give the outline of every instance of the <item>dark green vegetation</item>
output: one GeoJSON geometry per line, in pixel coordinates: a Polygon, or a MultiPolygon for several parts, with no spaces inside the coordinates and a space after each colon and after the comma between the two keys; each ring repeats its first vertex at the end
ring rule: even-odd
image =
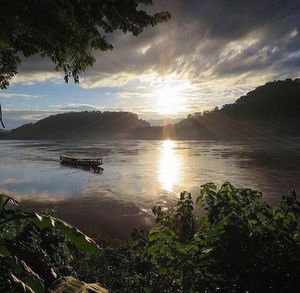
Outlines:
{"type": "Polygon", "coordinates": [[[211,111],[206,111],[202,113],[195,113],[190,115],[179,123],[165,127],[149,127],[146,129],[138,130],[135,134],[136,137],[143,138],[163,138],[167,136],[170,138],[191,139],[238,139],[242,138],[281,135],[300,136],[300,79],[293,80],[287,79],[288,80],[270,82],[253,90],[240,98],[232,104],[226,104],[220,109],[216,108],[211,111]]]}
{"type": "Polygon", "coordinates": [[[9,1],[1,1],[0,18],[0,88],[6,88],[9,84],[10,79],[15,75],[22,60],[20,53],[25,57],[37,54],[51,59],[57,70],[63,70],[67,82],[71,76],[77,83],[80,74],[88,67],[95,63],[94,52],[98,50],[104,51],[113,49],[112,45],[105,37],[115,31],[130,32],[137,37],[147,26],[154,26],[169,19],[170,15],[166,12],[162,12],[151,15],[141,8],[141,5],[145,6],[152,5],[152,0],[103,0],[67,1],[63,0],[57,1],[45,0],[41,1],[21,0],[11,0],[9,1]]]}
{"type": "Polygon", "coordinates": [[[104,112],[96,111],[94,112],[74,112],[55,115],[41,120],[34,124],[27,124],[11,131],[10,136],[11,138],[24,139],[58,139],[71,138],[75,139],[108,138],[121,138],[138,128],[144,127],[150,125],[146,121],[138,119],[138,115],[127,112],[104,112]]]}
{"type": "Polygon", "coordinates": [[[72,258],[68,249],[67,243],[76,249],[91,255],[98,255],[102,254],[102,249],[92,240],[75,228],[64,222],[51,216],[51,211],[46,214],[28,213],[18,210],[7,210],[5,206],[9,203],[18,204],[13,198],[0,194],[0,292],[43,292],[48,289],[52,292],[61,292],[62,288],[71,290],[67,292],[91,292],[89,291],[79,291],[80,289],[87,288],[98,290],[92,292],[107,292],[97,284],[88,284],[71,277],[61,278],[63,273],[70,274],[72,268],[67,266],[69,260],[72,258]],[[75,287],[78,291],[72,291],[75,287]]]}
{"type": "Polygon", "coordinates": [[[241,139],[254,137],[277,136],[300,136],[300,79],[271,82],[257,88],[239,99],[235,103],[224,105],[221,109],[215,108],[214,110],[191,114],[185,119],[178,123],[168,125],[164,127],[152,127],[145,121],[138,119],[137,115],[126,112],[94,112],[68,113],[51,116],[41,120],[34,124],[27,124],[12,130],[10,134],[0,134],[2,138],[23,139],[50,139],[73,138],[78,139],[93,138],[127,138],[150,139],[163,139],[167,138],[178,139],[241,139]]]}
{"type": "MultiPolygon", "coordinates": [[[[298,278],[300,274],[300,236],[298,228],[300,205],[296,200],[296,195],[294,191],[283,197],[278,207],[272,208],[261,199],[261,193],[247,189],[236,188],[229,183],[225,183],[219,190],[212,182],[201,187],[200,194],[195,203],[205,210],[199,214],[194,211],[194,203],[190,193],[183,192],[176,206],[166,211],[160,207],[153,208],[157,225],[148,232],[136,230],[132,231],[132,241],[119,247],[115,248],[100,242],[101,249],[92,241],[76,230],[50,215],[25,213],[21,211],[5,210],[5,203],[9,198],[1,196],[0,215],[0,226],[1,230],[0,254],[5,255],[0,257],[0,289],[17,286],[16,280],[21,280],[29,286],[35,286],[37,292],[43,292],[43,286],[47,287],[60,277],[69,276],[88,282],[98,282],[113,292],[299,292],[300,286],[298,278]],[[25,273],[23,259],[37,274],[25,273]]],[[[57,280],[55,284],[75,280],[68,277],[57,280]]],[[[10,292],[29,292],[16,290],[10,292]]]]}

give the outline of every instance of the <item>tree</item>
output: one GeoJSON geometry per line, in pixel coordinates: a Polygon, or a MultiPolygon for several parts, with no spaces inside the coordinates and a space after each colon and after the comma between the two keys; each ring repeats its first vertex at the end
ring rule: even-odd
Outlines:
{"type": "Polygon", "coordinates": [[[141,8],[153,5],[152,0],[58,0],[54,1],[50,0],[12,0],[8,1],[0,0],[0,88],[7,88],[12,77],[17,74],[17,70],[22,61],[22,56],[27,57],[32,55],[39,54],[43,57],[50,57],[55,66],[56,70],[64,70],[66,83],[72,77],[75,82],[79,82],[79,75],[88,67],[96,63],[93,54],[95,50],[107,51],[113,48],[112,44],[106,40],[106,35],[118,30],[125,33],[130,32],[135,36],[139,35],[147,26],[154,26],[169,19],[171,15],[167,12],[162,12],[150,14],[141,8]]]}

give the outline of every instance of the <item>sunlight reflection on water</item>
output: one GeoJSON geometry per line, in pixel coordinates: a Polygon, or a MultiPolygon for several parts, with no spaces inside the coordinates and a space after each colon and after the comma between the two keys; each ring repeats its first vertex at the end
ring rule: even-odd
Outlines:
{"type": "Polygon", "coordinates": [[[162,141],[162,145],[160,153],[160,158],[158,162],[158,179],[161,184],[163,189],[167,191],[172,192],[174,188],[175,182],[177,185],[180,180],[180,176],[181,172],[182,164],[183,163],[180,157],[176,152],[175,148],[177,144],[173,141],[169,140],[162,141]]]}
{"type": "Polygon", "coordinates": [[[238,187],[244,186],[261,191],[270,202],[277,200],[290,189],[295,188],[299,193],[300,187],[300,140],[288,141],[268,141],[240,142],[205,141],[174,141],[170,140],[160,141],[124,140],[120,141],[95,141],[91,142],[53,141],[0,141],[0,193],[6,193],[22,201],[21,206],[34,211],[47,207],[56,209],[58,216],[82,229],[90,227],[107,235],[128,236],[132,228],[136,226],[146,227],[150,224],[152,207],[158,204],[165,208],[175,204],[179,193],[184,190],[190,191],[196,197],[202,184],[213,181],[219,185],[226,181],[230,181],[238,187]],[[80,156],[104,157],[104,170],[101,175],[60,165],[59,154],[64,152],[80,156]]]}

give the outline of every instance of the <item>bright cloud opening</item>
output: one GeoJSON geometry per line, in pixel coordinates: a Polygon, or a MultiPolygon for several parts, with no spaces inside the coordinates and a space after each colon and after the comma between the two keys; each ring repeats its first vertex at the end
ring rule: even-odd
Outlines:
{"type": "Polygon", "coordinates": [[[164,115],[169,115],[181,113],[186,111],[186,103],[187,101],[185,95],[186,91],[191,87],[187,81],[177,81],[173,80],[165,82],[163,80],[160,85],[157,85],[157,89],[153,91],[152,95],[155,101],[155,108],[157,113],[164,115]]]}

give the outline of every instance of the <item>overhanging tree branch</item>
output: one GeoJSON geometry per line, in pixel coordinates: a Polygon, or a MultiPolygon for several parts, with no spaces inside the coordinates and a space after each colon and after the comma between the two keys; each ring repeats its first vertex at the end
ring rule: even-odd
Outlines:
{"type": "Polygon", "coordinates": [[[141,5],[145,6],[153,4],[151,0],[76,0],[72,1],[64,0],[57,1],[47,0],[10,0],[1,5],[0,14],[0,88],[7,88],[12,77],[17,74],[17,70],[21,62],[21,54],[27,57],[35,54],[39,54],[44,57],[50,57],[54,64],[56,70],[64,71],[66,83],[71,78],[78,83],[80,74],[88,67],[95,63],[93,52],[97,50],[104,51],[113,49],[113,45],[106,39],[106,35],[115,31],[130,32],[136,37],[148,26],[154,26],[169,19],[171,15],[167,12],[162,12],[151,14],[141,9],[141,5]]]}

